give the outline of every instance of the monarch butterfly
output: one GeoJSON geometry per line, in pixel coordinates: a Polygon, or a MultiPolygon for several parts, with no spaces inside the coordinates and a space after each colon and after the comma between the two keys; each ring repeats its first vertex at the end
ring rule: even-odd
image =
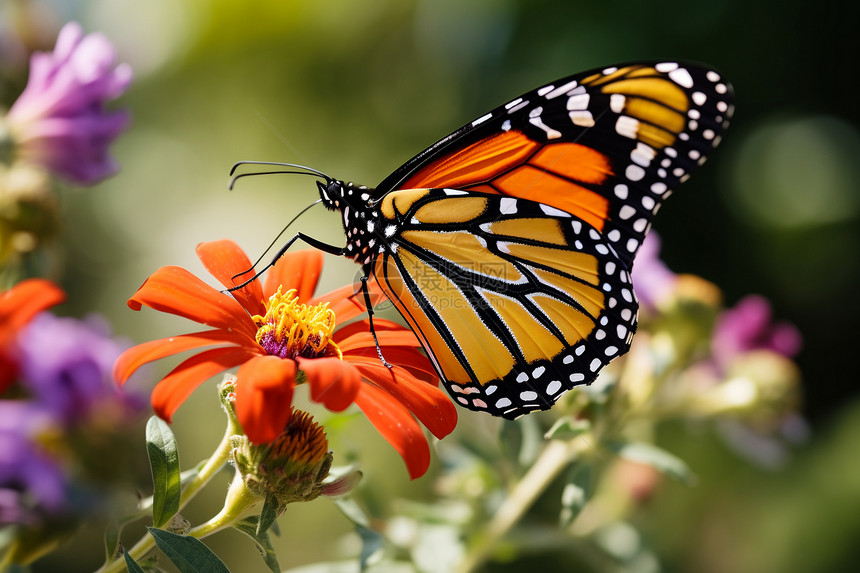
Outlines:
{"type": "Polygon", "coordinates": [[[731,86],[714,70],[696,65],[665,62],[629,64],[589,71],[558,80],[517,97],[446,136],[405,163],[374,189],[337,180],[305,167],[305,171],[326,181],[318,183],[321,201],[329,210],[341,212],[347,245],[334,247],[299,232],[280,252],[297,240],[356,261],[376,281],[417,335],[451,396],[464,407],[511,419],[534,410],[550,408],[567,389],[594,381],[603,366],[628,350],[637,322],[638,307],[630,277],[634,257],[664,199],[700,165],[717,145],[733,111],[731,86]]]}

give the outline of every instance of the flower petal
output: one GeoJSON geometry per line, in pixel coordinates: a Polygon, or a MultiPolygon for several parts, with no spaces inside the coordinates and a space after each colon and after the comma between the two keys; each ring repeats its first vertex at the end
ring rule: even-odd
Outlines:
{"type": "MultiPolygon", "coordinates": [[[[456,426],[458,417],[456,408],[443,391],[431,384],[420,381],[403,369],[396,366],[390,369],[383,365],[377,360],[358,360],[350,360],[366,380],[370,380],[395,400],[410,410],[437,438],[441,439],[450,433],[456,426]]],[[[366,383],[361,390],[368,386],[366,383]]]]}
{"type": "MultiPolygon", "coordinates": [[[[386,347],[397,346],[420,348],[421,344],[413,332],[393,322],[381,319],[374,319],[373,323],[379,343],[384,352],[386,347]]],[[[337,330],[335,334],[334,339],[343,352],[369,347],[376,349],[376,344],[369,329],[369,322],[365,320],[350,324],[337,330]]]]}
{"type": "MultiPolygon", "coordinates": [[[[135,346],[123,352],[115,362],[113,371],[115,379],[119,384],[123,384],[134,372],[144,364],[163,358],[201,347],[217,345],[243,346],[254,352],[254,345],[250,344],[252,341],[242,334],[219,329],[168,337],[151,341],[135,346]]],[[[258,349],[261,354],[262,349],[258,349]]]]}
{"type": "MultiPolygon", "coordinates": [[[[208,271],[228,289],[240,284],[253,276],[255,271],[251,262],[244,251],[234,242],[230,240],[222,240],[200,243],[196,249],[197,255],[208,271]]],[[[265,314],[263,290],[259,280],[254,280],[241,289],[229,292],[252,315],[260,315],[265,314]]]]}
{"type": "Polygon", "coordinates": [[[185,269],[178,267],[162,267],[153,273],[134,295],[128,300],[128,306],[133,310],[139,310],[145,305],[155,310],[180,316],[208,326],[230,330],[237,330],[252,338],[256,335],[256,327],[245,310],[234,298],[216,290],[185,269]]]}
{"type": "Polygon", "coordinates": [[[312,400],[323,405],[330,410],[336,412],[342,411],[353,403],[361,385],[361,375],[351,364],[339,358],[304,358],[298,357],[297,361],[299,365],[299,369],[303,371],[310,386],[310,396],[312,400]]]}
{"type": "MultiPolygon", "coordinates": [[[[330,308],[335,312],[339,323],[344,323],[366,312],[365,301],[360,282],[352,285],[347,285],[331,292],[313,299],[309,304],[316,304],[327,301],[331,302],[330,308]]],[[[374,280],[367,280],[372,305],[377,305],[388,299],[374,280]]]]}
{"type": "Polygon", "coordinates": [[[295,361],[272,356],[259,356],[243,364],[237,373],[236,394],[236,411],[237,417],[245,433],[252,442],[258,444],[271,442],[280,435],[289,421],[291,414],[290,410],[297,368],[295,361]]]}
{"type": "Polygon", "coordinates": [[[277,292],[278,286],[282,286],[283,292],[296,288],[298,300],[302,303],[307,303],[312,297],[322,271],[323,263],[323,252],[312,249],[290,252],[283,255],[269,272],[266,278],[263,291],[268,297],[277,292]]]}
{"type": "Polygon", "coordinates": [[[7,291],[0,294],[0,332],[5,331],[13,332],[31,320],[34,315],[52,306],[62,303],[66,297],[64,292],[52,282],[44,279],[33,278],[22,281],[7,291]]]}
{"type": "Polygon", "coordinates": [[[404,460],[412,480],[421,476],[427,471],[430,461],[430,449],[424,434],[419,425],[404,407],[395,399],[381,390],[371,385],[363,385],[360,392],[355,398],[355,402],[382,436],[395,448],[404,460]]]}
{"type": "Polygon", "coordinates": [[[241,364],[256,356],[244,348],[218,348],[199,353],[184,361],[174,369],[154,388],[151,398],[152,405],[157,415],[166,421],[170,422],[174,413],[196,387],[218,373],[241,364]]]}
{"type": "MultiPolygon", "coordinates": [[[[419,349],[387,346],[382,349],[384,359],[391,364],[405,369],[413,376],[424,382],[439,387],[439,378],[437,372],[428,358],[419,349]]],[[[349,362],[358,362],[362,361],[379,365],[380,361],[375,347],[367,347],[343,353],[344,359],[349,362]]]]}

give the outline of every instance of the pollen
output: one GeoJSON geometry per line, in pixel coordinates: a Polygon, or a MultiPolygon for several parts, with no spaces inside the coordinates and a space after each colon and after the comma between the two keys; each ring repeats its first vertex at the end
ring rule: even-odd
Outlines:
{"type": "Polygon", "coordinates": [[[280,287],[265,304],[266,312],[264,316],[256,315],[252,318],[258,326],[256,340],[267,354],[292,359],[299,357],[314,358],[326,356],[342,358],[342,354],[336,344],[331,339],[336,323],[335,314],[327,302],[316,305],[299,304],[295,289],[283,293],[280,287]]]}

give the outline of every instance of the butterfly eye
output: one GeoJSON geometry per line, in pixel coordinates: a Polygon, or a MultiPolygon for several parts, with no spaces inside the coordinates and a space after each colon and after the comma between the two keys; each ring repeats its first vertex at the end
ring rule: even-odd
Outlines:
{"type": "Polygon", "coordinates": [[[317,182],[321,198],[327,206],[332,204],[339,199],[342,194],[339,191],[340,185],[336,181],[331,181],[326,183],[321,182],[317,182]]]}

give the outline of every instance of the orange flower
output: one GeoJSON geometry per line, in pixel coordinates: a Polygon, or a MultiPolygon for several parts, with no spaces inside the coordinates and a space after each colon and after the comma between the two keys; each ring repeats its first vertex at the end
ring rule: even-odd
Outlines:
{"type": "Polygon", "coordinates": [[[18,370],[17,364],[11,353],[10,345],[19,331],[38,313],[65,300],[65,293],[52,282],[42,279],[28,279],[19,283],[7,291],[0,293],[0,393],[6,390],[14,380],[18,370]]]}
{"type": "MultiPolygon", "coordinates": [[[[310,250],[285,254],[267,274],[264,285],[256,279],[242,289],[224,294],[180,267],[164,267],[156,271],[127,303],[135,311],[144,306],[190,319],[214,329],[147,342],[124,352],[115,365],[116,378],[122,383],[142,364],[190,350],[202,350],[175,367],[154,389],[151,400],[156,413],[167,421],[197,386],[222,371],[238,366],[235,403],[238,420],[251,442],[265,443],[277,438],[289,420],[292,397],[297,380],[308,382],[311,399],[338,413],[354,402],[404,459],[412,479],[424,475],[430,460],[429,444],[413,414],[439,439],[454,429],[458,414],[441,389],[431,363],[419,350],[420,344],[412,332],[390,321],[374,318],[374,325],[390,370],[380,362],[366,319],[336,328],[335,317],[342,323],[366,312],[362,296],[352,284],[318,298],[312,298],[322,269],[323,253],[310,250]]],[[[228,288],[244,280],[231,278],[251,268],[249,257],[234,243],[226,240],[199,244],[197,254],[209,272],[228,288]]],[[[370,292],[374,304],[385,297],[374,286],[370,292]]]]}

